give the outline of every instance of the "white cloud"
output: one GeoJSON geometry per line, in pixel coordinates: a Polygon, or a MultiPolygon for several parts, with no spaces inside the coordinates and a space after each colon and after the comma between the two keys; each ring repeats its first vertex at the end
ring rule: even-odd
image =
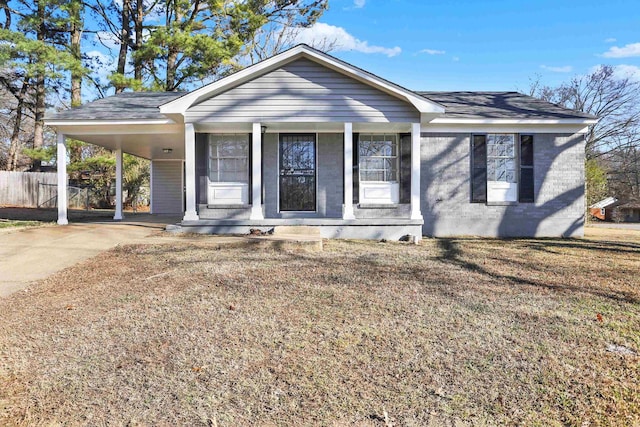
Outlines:
{"type": "Polygon", "coordinates": [[[632,65],[622,64],[614,67],[614,75],[619,78],[628,78],[636,81],[640,81],[640,67],[632,65]]]}
{"type": "Polygon", "coordinates": [[[120,42],[118,38],[113,33],[106,31],[97,31],[94,36],[95,40],[100,43],[104,46],[109,49],[114,49],[120,47],[120,42]]]}
{"type": "Polygon", "coordinates": [[[354,51],[371,54],[383,54],[389,57],[398,56],[401,52],[401,48],[397,46],[393,47],[387,47],[371,45],[367,42],[356,38],[347,32],[344,28],[322,23],[317,23],[312,26],[301,30],[296,36],[296,42],[311,45],[315,45],[322,44],[335,46],[333,51],[354,51]]]}
{"type": "Polygon", "coordinates": [[[431,55],[439,55],[447,53],[443,50],[428,49],[424,49],[419,52],[421,53],[425,53],[431,55]]]}
{"type": "Polygon", "coordinates": [[[460,61],[460,58],[456,56],[454,56],[453,58],[452,56],[452,61],[456,62],[460,61]]]}
{"type": "Polygon", "coordinates": [[[541,68],[548,71],[562,73],[568,73],[572,71],[574,69],[570,66],[553,66],[541,65],[540,68],[541,68]]]}
{"type": "Polygon", "coordinates": [[[98,81],[104,84],[109,82],[108,76],[116,69],[116,59],[112,56],[96,50],[93,50],[85,53],[89,61],[91,67],[98,81]]]}
{"type": "Polygon", "coordinates": [[[615,38],[608,38],[603,41],[606,43],[613,43],[617,41],[617,39],[615,38]]]}
{"type": "Polygon", "coordinates": [[[366,0],[354,0],[354,8],[363,8],[365,6],[366,0]]]}
{"type": "MultiPolygon", "coordinates": [[[[613,66],[613,76],[618,79],[628,78],[635,81],[640,81],[640,67],[632,65],[624,64],[620,64],[622,65],[613,66]]],[[[589,68],[589,74],[595,73],[599,71],[604,65],[597,65],[589,68]]]]}
{"type": "Polygon", "coordinates": [[[631,43],[633,44],[628,44],[623,47],[613,46],[606,52],[601,55],[608,58],[620,58],[635,57],[640,56],[640,43],[631,43]]]}

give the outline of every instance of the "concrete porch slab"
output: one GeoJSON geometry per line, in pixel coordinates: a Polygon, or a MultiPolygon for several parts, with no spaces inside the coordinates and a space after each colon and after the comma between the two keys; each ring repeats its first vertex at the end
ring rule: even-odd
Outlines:
{"type": "Polygon", "coordinates": [[[252,229],[256,229],[266,233],[279,226],[303,226],[316,227],[320,229],[320,236],[323,238],[391,240],[400,240],[409,235],[414,236],[419,240],[422,235],[422,220],[399,219],[384,218],[345,220],[333,218],[290,218],[284,219],[279,218],[275,219],[253,220],[211,220],[183,221],[178,225],[167,227],[168,231],[183,233],[216,234],[222,235],[227,234],[249,234],[252,229]]]}

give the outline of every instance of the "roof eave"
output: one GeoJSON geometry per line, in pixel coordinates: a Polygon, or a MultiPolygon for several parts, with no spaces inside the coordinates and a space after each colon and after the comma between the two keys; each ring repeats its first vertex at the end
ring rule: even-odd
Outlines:
{"type": "Polygon", "coordinates": [[[44,120],[45,125],[56,128],[60,127],[77,126],[100,126],[104,125],[109,126],[147,125],[172,125],[177,123],[169,118],[139,119],[122,119],[104,120],[82,119],[59,119],[53,118],[44,120]]]}
{"type": "Polygon", "coordinates": [[[528,125],[535,124],[549,125],[554,124],[581,125],[592,125],[597,123],[598,119],[570,118],[572,119],[540,119],[490,118],[462,118],[441,117],[433,119],[432,123],[437,124],[494,124],[498,125],[507,124],[524,124],[528,125]]]}

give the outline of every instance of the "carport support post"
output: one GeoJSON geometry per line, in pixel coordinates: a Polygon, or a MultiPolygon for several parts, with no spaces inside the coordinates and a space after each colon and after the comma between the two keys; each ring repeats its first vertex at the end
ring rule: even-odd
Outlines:
{"type": "Polygon", "coordinates": [[[67,156],[65,140],[65,135],[62,133],[57,133],[57,194],[58,216],[57,224],[62,225],[68,225],[67,210],[67,166],[66,164],[67,156]]]}
{"type": "Polygon", "coordinates": [[[411,134],[411,200],[410,198],[411,206],[411,219],[419,220],[423,218],[421,214],[420,201],[421,162],[420,161],[421,154],[420,150],[421,128],[421,123],[412,123],[411,134]]]}
{"type": "Polygon", "coordinates": [[[355,219],[353,204],[353,134],[352,123],[344,123],[344,193],[343,218],[345,220],[351,220],[355,219]]]}
{"type": "Polygon", "coordinates": [[[262,193],[261,173],[261,167],[262,157],[261,153],[262,137],[262,133],[261,123],[253,123],[252,130],[252,150],[251,167],[252,189],[252,205],[250,213],[250,220],[260,220],[264,219],[261,197],[262,193]]]}
{"type": "Polygon", "coordinates": [[[195,159],[195,131],[193,123],[185,123],[185,183],[186,209],[183,221],[195,221],[200,220],[196,210],[196,182],[195,159]]]}
{"type": "Polygon", "coordinates": [[[115,196],[116,200],[115,209],[114,220],[119,221],[123,219],[122,210],[123,206],[122,205],[122,190],[123,170],[123,166],[122,149],[115,150],[116,164],[116,192],[115,196]]]}

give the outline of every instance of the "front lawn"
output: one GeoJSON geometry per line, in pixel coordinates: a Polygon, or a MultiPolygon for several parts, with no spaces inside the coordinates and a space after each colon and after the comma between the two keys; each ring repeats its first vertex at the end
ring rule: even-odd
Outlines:
{"type": "Polygon", "coordinates": [[[286,252],[218,247],[214,240],[203,238],[185,244],[122,246],[53,276],[28,290],[0,300],[0,424],[163,425],[235,426],[240,425],[435,425],[583,425],[640,425],[640,231],[618,236],[608,229],[588,240],[535,239],[531,240],[430,239],[417,246],[397,243],[326,241],[323,253],[286,252]]]}

